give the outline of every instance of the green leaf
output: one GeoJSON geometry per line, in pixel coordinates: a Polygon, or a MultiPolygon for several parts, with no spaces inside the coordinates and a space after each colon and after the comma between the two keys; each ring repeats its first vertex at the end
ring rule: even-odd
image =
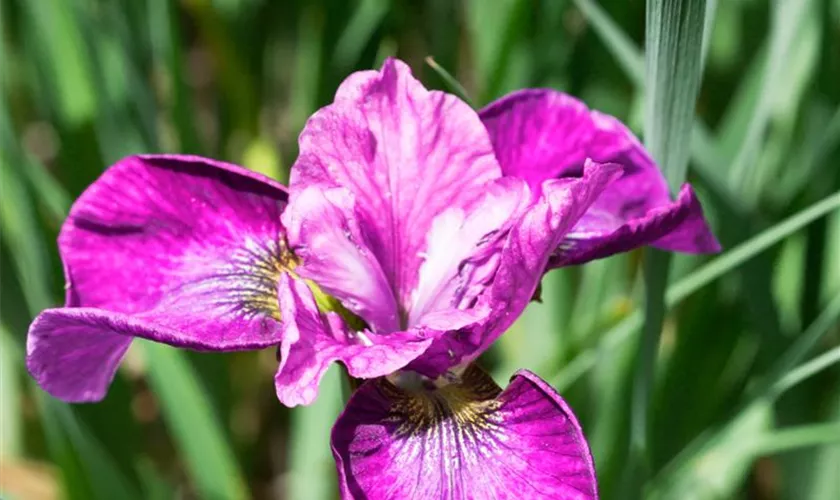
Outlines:
{"type": "Polygon", "coordinates": [[[738,417],[727,424],[700,448],[685,465],[669,475],[658,477],[655,483],[646,489],[645,499],[658,500],[680,499],[685,500],[713,500],[736,497],[736,492],[750,468],[755,457],[754,451],[771,425],[772,414],[770,405],[766,404],[753,405],[738,417]]]}
{"type": "MultiPolygon", "coordinates": [[[[30,315],[33,316],[53,303],[50,287],[49,262],[44,244],[38,233],[38,226],[29,195],[20,175],[12,169],[13,159],[6,154],[0,157],[0,183],[3,187],[3,195],[0,199],[0,227],[3,233],[3,241],[14,257],[13,262],[21,284],[30,315]]],[[[10,152],[4,144],[4,153],[10,152]]]]}
{"type": "MultiPolygon", "coordinates": [[[[821,500],[832,498],[837,491],[840,491],[840,477],[837,473],[840,468],[840,443],[829,447],[825,447],[819,450],[813,469],[813,474],[811,482],[809,485],[810,494],[806,497],[810,500],[821,500]]],[[[840,421],[840,392],[835,391],[831,418],[835,421],[840,421]]]]}
{"type": "MultiPolygon", "coordinates": [[[[676,193],[686,177],[695,104],[700,81],[702,36],[704,29],[705,0],[648,0],[646,9],[645,144],[661,168],[672,193],[676,193]]],[[[649,409],[654,380],[657,355],[665,313],[665,294],[670,262],[670,254],[649,248],[644,257],[645,303],[645,317],[633,379],[633,394],[631,407],[630,430],[631,455],[627,473],[633,483],[643,483],[649,467],[647,428],[650,424],[649,409]]]]}
{"type": "Polygon", "coordinates": [[[510,71],[510,58],[517,42],[517,30],[521,28],[523,15],[527,12],[528,2],[517,0],[500,0],[492,3],[482,0],[473,0],[466,3],[466,21],[472,49],[475,55],[476,79],[479,85],[479,104],[483,104],[495,97],[504,83],[504,78],[519,76],[519,72],[513,75],[510,71]]]}
{"type": "Polygon", "coordinates": [[[175,0],[160,0],[148,3],[149,15],[149,25],[152,30],[152,38],[156,58],[165,63],[167,77],[172,101],[171,112],[172,119],[176,126],[180,143],[179,151],[186,153],[201,154],[202,148],[195,127],[196,118],[191,101],[193,97],[188,90],[185,80],[185,72],[180,31],[180,20],[177,16],[175,0]]]}
{"type": "Polygon", "coordinates": [[[645,66],[644,57],[631,39],[614,22],[598,3],[593,0],[574,0],[575,4],[592,24],[594,29],[615,57],[618,63],[637,88],[644,88],[645,78],[645,66]]]}
{"type": "Polygon", "coordinates": [[[296,130],[300,130],[310,115],[318,107],[318,90],[320,85],[321,71],[321,61],[324,24],[324,14],[319,5],[314,3],[305,6],[299,20],[299,35],[294,77],[292,84],[292,96],[290,113],[296,130]]]}
{"type": "Polygon", "coordinates": [[[766,397],[770,395],[776,395],[781,391],[800,381],[805,376],[809,376],[808,371],[814,368],[806,368],[805,372],[795,373],[789,378],[789,372],[811,351],[815,348],[824,335],[837,325],[840,318],[840,292],[829,303],[825,309],[803,333],[798,336],[792,345],[778,358],[761,383],[757,384],[756,388],[749,393],[748,398],[766,397]]]}
{"type": "Polygon", "coordinates": [[[788,71],[787,61],[790,48],[794,40],[801,22],[812,0],[792,0],[788,1],[775,2],[772,9],[771,26],[768,53],[764,65],[763,73],[759,79],[760,83],[755,100],[755,106],[750,114],[750,119],[746,129],[745,136],[730,168],[730,179],[740,191],[749,181],[750,175],[754,174],[754,168],[763,143],[764,134],[770,119],[773,105],[773,91],[785,72],[788,71]]]}
{"type": "Polygon", "coordinates": [[[676,193],[685,178],[688,164],[690,137],[693,124],[694,109],[701,77],[700,53],[704,28],[705,0],[648,0],[646,22],[646,81],[645,144],[662,169],[672,193],[676,193]]]}
{"type": "Polygon", "coordinates": [[[343,406],[341,371],[337,365],[333,364],[324,376],[320,384],[317,399],[312,405],[297,408],[291,413],[292,420],[289,437],[290,441],[288,449],[290,462],[288,481],[287,497],[311,500],[332,500],[336,489],[335,478],[335,466],[330,450],[330,435],[331,429],[343,406]]]}
{"type": "Polygon", "coordinates": [[[138,492],[119,470],[105,447],[97,441],[90,431],[77,417],[70,406],[55,399],[35,388],[42,419],[54,419],[80,458],[81,464],[86,473],[84,477],[90,482],[91,488],[96,498],[100,500],[111,500],[116,498],[129,500],[141,498],[138,492]]]}
{"type": "Polygon", "coordinates": [[[773,384],[772,392],[776,394],[780,394],[816,374],[822,371],[836,363],[840,362],[840,345],[819,355],[790,371],[773,384]]]}
{"type": "MultiPolygon", "coordinates": [[[[756,407],[765,407],[771,405],[784,389],[789,388],[789,384],[798,382],[804,374],[795,372],[790,380],[785,376],[796,363],[813,348],[820,338],[835,325],[840,314],[840,293],[829,304],[823,312],[778,360],[765,377],[748,392],[735,414],[735,418],[721,430],[714,430],[698,437],[686,446],[680,454],[665,467],[655,481],[657,482],[666,481],[673,475],[678,475],[700,456],[710,444],[722,439],[732,424],[747,417],[756,407]]],[[[767,440],[762,435],[762,441],[747,444],[756,455],[770,451],[760,449],[767,444],[767,440]]],[[[797,437],[791,437],[782,441],[788,443],[795,443],[790,447],[797,447],[797,437]]],[[[805,373],[814,367],[805,367],[805,373]]],[[[778,449],[784,449],[785,445],[778,449]]]]}
{"type": "Polygon", "coordinates": [[[184,354],[169,346],[143,341],[142,345],[147,359],[149,380],[152,388],[160,400],[164,418],[190,471],[196,487],[202,498],[213,499],[242,499],[248,496],[247,490],[232,449],[195,372],[184,354]]]}
{"type": "Polygon", "coordinates": [[[23,450],[23,425],[24,421],[21,406],[22,393],[20,380],[17,371],[19,361],[17,358],[21,353],[17,351],[17,345],[5,324],[0,323],[0,458],[20,456],[23,450]]]}
{"type": "Polygon", "coordinates": [[[32,82],[43,87],[51,98],[51,103],[59,118],[65,125],[78,126],[89,120],[97,112],[97,99],[93,87],[90,61],[85,49],[79,27],[73,20],[72,3],[59,0],[47,0],[36,2],[20,2],[26,15],[24,19],[24,29],[32,39],[30,56],[43,73],[43,80],[32,82]]]}
{"type": "Polygon", "coordinates": [[[823,423],[799,426],[780,430],[765,434],[755,445],[755,454],[760,456],[781,453],[804,447],[819,446],[840,443],[840,423],[823,423]]]}
{"type": "Polygon", "coordinates": [[[365,47],[369,43],[388,12],[388,0],[361,0],[348,21],[338,39],[333,57],[334,64],[340,71],[345,71],[352,67],[360,57],[365,47]]]}

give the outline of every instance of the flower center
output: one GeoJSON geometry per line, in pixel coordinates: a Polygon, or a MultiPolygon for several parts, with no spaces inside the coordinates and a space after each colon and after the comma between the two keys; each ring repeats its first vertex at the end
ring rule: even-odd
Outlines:
{"type": "Polygon", "coordinates": [[[301,260],[289,247],[285,238],[281,236],[276,241],[266,245],[249,244],[231,256],[232,267],[224,273],[243,281],[236,289],[245,310],[253,314],[265,314],[278,321],[282,320],[277,295],[277,285],[283,273],[287,273],[294,279],[303,280],[312,293],[318,308],[322,313],[333,312],[339,315],[350,329],[357,331],[368,329],[367,324],[341,304],[339,300],[323,291],[314,281],[300,277],[294,270],[301,264],[301,260]]]}
{"type": "Polygon", "coordinates": [[[437,423],[448,421],[463,431],[493,427],[492,414],[500,404],[496,399],[501,390],[489,376],[474,364],[461,369],[462,373],[456,376],[451,372],[433,381],[412,372],[398,372],[387,377],[388,383],[383,386],[395,403],[391,408],[396,420],[401,422],[398,433],[402,435],[412,435],[430,433],[437,427],[437,423]]]}

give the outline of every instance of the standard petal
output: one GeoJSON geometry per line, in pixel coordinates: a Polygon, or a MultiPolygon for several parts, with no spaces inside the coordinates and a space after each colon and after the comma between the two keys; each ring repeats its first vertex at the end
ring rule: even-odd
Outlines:
{"type": "Polygon", "coordinates": [[[568,95],[548,89],[530,89],[512,93],[491,104],[479,113],[491,137],[497,157],[505,174],[522,178],[535,187],[546,179],[578,176],[586,159],[621,164],[625,173],[601,195],[570,236],[576,236],[563,243],[549,267],[578,263],[648,244],[667,249],[696,253],[718,251],[719,246],[704,220],[698,202],[683,204],[685,200],[671,201],[665,179],[636,137],[618,119],[589,109],[581,102],[568,95]],[[669,224],[653,223],[646,220],[655,217],[668,219],[669,224]],[[679,234],[678,243],[668,235],[673,232],[679,234]],[[616,243],[629,234],[634,237],[620,244],[616,243]]]}
{"type": "Polygon", "coordinates": [[[428,232],[417,286],[412,295],[407,314],[408,326],[437,324],[438,329],[452,330],[457,329],[484,317],[489,311],[486,307],[483,313],[472,305],[479,294],[485,289],[495,270],[504,247],[505,238],[523,210],[527,208],[531,198],[527,185],[519,179],[506,178],[487,185],[485,195],[466,208],[452,207],[435,218],[428,232]]]}
{"type": "Polygon", "coordinates": [[[311,186],[293,194],[292,200],[283,216],[290,242],[305,242],[294,247],[295,253],[305,263],[296,269],[297,274],[316,282],[320,288],[341,301],[345,307],[363,319],[377,333],[385,333],[399,330],[398,310],[393,293],[381,267],[369,246],[366,228],[361,227],[357,219],[354,198],[347,189],[311,186]]]}
{"type": "Polygon", "coordinates": [[[280,279],[278,294],[284,320],[284,337],[279,350],[280,365],[274,380],[278,398],[286,406],[311,403],[316,397],[318,384],[331,363],[340,360],[352,376],[360,378],[372,378],[386,375],[403,367],[426,349],[432,340],[432,332],[421,330],[391,333],[385,336],[377,335],[369,331],[353,332],[336,313],[331,312],[324,314],[318,311],[312,292],[302,280],[292,279],[286,273],[280,279]]]}
{"type": "Polygon", "coordinates": [[[471,366],[464,374],[461,382],[436,389],[404,390],[382,379],[368,382],[355,392],[332,431],[332,446],[343,499],[462,498],[489,499],[597,499],[597,485],[592,457],[582,430],[571,409],[551,387],[530,372],[522,371],[516,374],[504,392],[480,369],[471,366]]]}
{"type": "Polygon", "coordinates": [[[539,199],[525,210],[520,219],[513,225],[506,238],[497,268],[487,289],[478,299],[478,306],[486,307],[491,311],[484,320],[437,339],[423,355],[411,364],[410,368],[430,377],[436,377],[450,367],[474,359],[490,346],[521,314],[531,299],[541,279],[549,259],[564,237],[597,198],[621,173],[620,166],[598,164],[588,161],[580,178],[553,179],[543,182],[539,199]]]}
{"type": "Polygon", "coordinates": [[[285,235],[280,219],[286,200],[285,188],[268,179],[237,166],[191,156],[143,156],[126,158],[107,170],[75,203],[59,237],[59,247],[66,270],[68,307],[91,307],[140,316],[157,327],[177,331],[190,342],[210,349],[248,349],[278,344],[280,331],[276,287],[279,274],[295,265],[285,247],[285,235]]]}
{"type": "Polygon", "coordinates": [[[122,358],[135,336],[175,346],[203,350],[212,350],[218,347],[212,343],[204,343],[181,332],[162,327],[144,319],[142,315],[129,315],[92,308],[79,307],[44,310],[33,322],[28,333],[26,363],[29,371],[40,386],[54,397],[71,402],[88,402],[101,400],[105,395],[122,358]]]}
{"type": "MultiPolygon", "coordinates": [[[[346,188],[354,198],[359,225],[368,229],[370,248],[381,267],[398,304],[407,304],[416,285],[427,234],[435,218],[447,209],[464,207],[483,195],[482,185],[502,176],[487,134],[475,111],[457,97],[437,91],[428,91],[413,76],[404,63],[389,58],[378,72],[369,71],[353,75],[341,86],[333,104],[322,109],[309,119],[299,139],[300,155],[292,170],[290,183],[292,191],[301,190],[311,185],[346,188]]],[[[308,245],[307,241],[289,240],[293,247],[308,245]]]]}

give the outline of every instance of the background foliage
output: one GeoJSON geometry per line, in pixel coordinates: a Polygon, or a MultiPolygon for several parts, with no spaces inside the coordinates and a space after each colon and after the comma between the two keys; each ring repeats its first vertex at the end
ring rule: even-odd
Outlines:
{"type": "MultiPolygon", "coordinates": [[[[544,280],[542,297],[482,361],[502,385],[516,368],[529,367],[559,388],[579,414],[595,454],[603,498],[747,498],[832,500],[840,489],[840,155],[840,3],[836,0],[739,0],[692,2],[605,0],[312,0],[0,0],[2,92],[0,111],[0,271],[2,278],[0,345],[0,495],[14,499],[253,498],[334,499],[335,476],[328,445],[329,427],[343,404],[338,370],[331,371],[314,406],[288,411],[274,399],[274,352],[216,355],[188,353],[137,341],[104,402],[73,407],[49,398],[32,384],[22,365],[27,326],[36,312],[61,302],[62,279],[54,240],[70,202],[110,164],[128,153],[185,152],[226,159],[284,180],[296,153],[296,137],[309,113],[330,101],[336,86],[352,70],[377,66],[388,54],[405,58],[428,86],[454,90],[443,67],[462,85],[476,107],[520,86],[550,86],[580,97],[592,107],[618,116],[641,134],[645,118],[654,154],[665,159],[672,184],[684,175],[678,157],[689,156],[687,176],[697,188],[726,252],[714,257],[676,256],[668,262],[634,253],[552,273],[544,280]],[[646,9],[672,3],[689,5],[686,25],[655,24],[648,27],[649,59],[643,55],[646,9]],[[691,94],[692,75],[703,70],[697,105],[682,103],[688,115],[662,103],[691,94]],[[679,63],[699,45],[698,64],[679,63]],[[640,277],[642,261],[648,262],[647,293],[640,277]],[[668,141],[683,130],[692,140],[668,141]],[[664,297],[652,284],[669,282],[664,297]]],[[[648,17],[659,23],[677,22],[666,17],[648,17]]]]}

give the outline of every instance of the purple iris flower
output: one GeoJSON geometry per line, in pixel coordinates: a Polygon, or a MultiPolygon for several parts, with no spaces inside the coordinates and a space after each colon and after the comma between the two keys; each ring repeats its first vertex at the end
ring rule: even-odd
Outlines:
{"type": "Polygon", "coordinates": [[[198,157],[169,155],[130,157],[111,167],[76,201],[58,239],[67,282],[66,306],[41,312],[29,329],[27,367],[44,390],[66,401],[94,401],[102,399],[133,337],[204,351],[230,351],[278,347],[279,366],[275,379],[278,398],[288,406],[311,403],[327,366],[339,360],[354,378],[369,379],[355,392],[333,430],[332,443],[344,498],[597,498],[594,467],[585,438],[572,411],[552,388],[529,371],[518,372],[504,391],[472,362],[522,313],[547,270],[607,256],[644,245],[685,252],[711,252],[719,250],[692,189],[685,185],[674,202],[658,169],[635,137],[616,119],[590,110],[573,98],[553,90],[525,90],[508,95],[477,113],[453,95],[425,89],[401,61],[387,60],[380,71],[355,72],[338,88],[334,102],[311,116],[300,137],[300,155],[292,170],[289,188],[239,167],[198,157]]]}

